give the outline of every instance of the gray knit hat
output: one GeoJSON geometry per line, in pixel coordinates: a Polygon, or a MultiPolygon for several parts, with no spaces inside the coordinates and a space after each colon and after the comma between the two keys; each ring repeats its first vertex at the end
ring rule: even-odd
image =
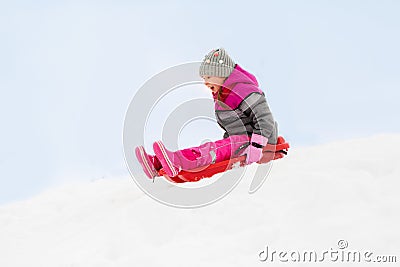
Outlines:
{"type": "Polygon", "coordinates": [[[199,71],[200,76],[209,76],[224,77],[228,77],[232,72],[235,66],[234,62],[223,48],[219,48],[211,51],[205,57],[203,61],[200,66],[199,71]]]}

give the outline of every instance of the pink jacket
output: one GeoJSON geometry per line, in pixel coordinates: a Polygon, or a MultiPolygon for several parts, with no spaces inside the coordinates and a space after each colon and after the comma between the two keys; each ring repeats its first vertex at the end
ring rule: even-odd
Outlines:
{"type": "Polygon", "coordinates": [[[224,138],[233,135],[237,135],[246,134],[250,136],[254,133],[261,135],[268,138],[270,143],[276,143],[277,137],[277,127],[270,110],[263,92],[259,87],[256,77],[242,68],[237,64],[233,71],[223,84],[224,89],[230,89],[229,90],[223,101],[218,101],[215,97],[215,112],[218,124],[225,130],[224,138]]]}

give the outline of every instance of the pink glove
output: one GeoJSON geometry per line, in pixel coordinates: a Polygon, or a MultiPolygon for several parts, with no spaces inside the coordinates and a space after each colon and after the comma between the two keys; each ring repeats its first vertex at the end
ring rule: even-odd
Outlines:
{"type": "Polygon", "coordinates": [[[268,138],[265,137],[257,134],[252,134],[250,142],[250,145],[245,149],[246,150],[242,153],[247,155],[246,158],[246,164],[250,164],[256,162],[257,162],[261,159],[263,155],[262,149],[266,144],[267,146],[268,138]]]}

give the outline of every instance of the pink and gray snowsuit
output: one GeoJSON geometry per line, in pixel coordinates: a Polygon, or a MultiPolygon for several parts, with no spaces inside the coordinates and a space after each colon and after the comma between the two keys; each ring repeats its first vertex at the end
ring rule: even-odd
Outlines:
{"type": "Polygon", "coordinates": [[[244,154],[247,146],[255,145],[260,147],[265,146],[267,141],[271,144],[276,144],[277,138],[277,127],[267,103],[264,94],[259,88],[255,76],[246,71],[236,64],[235,68],[223,84],[223,91],[228,92],[222,99],[214,94],[215,106],[215,113],[218,123],[225,131],[223,139],[212,142],[208,142],[199,146],[184,149],[173,152],[166,149],[160,140],[155,142],[153,146],[156,157],[147,155],[144,150],[140,152],[154,165],[151,166],[153,175],[147,175],[152,178],[157,169],[161,167],[172,177],[177,175],[180,170],[191,170],[217,162],[220,162],[244,154]]]}

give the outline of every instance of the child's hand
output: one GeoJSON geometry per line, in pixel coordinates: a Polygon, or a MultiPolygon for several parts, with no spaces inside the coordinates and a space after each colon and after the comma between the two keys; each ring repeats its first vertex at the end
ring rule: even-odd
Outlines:
{"type": "Polygon", "coordinates": [[[261,159],[263,155],[262,148],[267,144],[268,140],[269,139],[265,137],[257,134],[252,134],[251,141],[250,139],[250,144],[243,153],[247,155],[246,158],[246,164],[250,164],[256,162],[257,162],[261,159]]]}
{"type": "Polygon", "coordinates": [[[246,163],[247,165],[252,163],[257,162],[262,158],[262,149],[260,148],[255,147],[251,145],[249,145],[246,149],[244,153],[244,154],[248,155],[246,157],[246,163]]]}

